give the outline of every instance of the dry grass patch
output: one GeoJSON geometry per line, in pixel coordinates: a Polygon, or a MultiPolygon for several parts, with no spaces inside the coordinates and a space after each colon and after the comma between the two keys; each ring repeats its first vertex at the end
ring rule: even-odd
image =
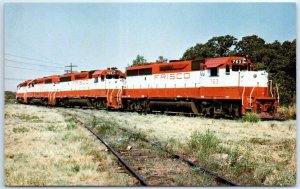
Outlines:
{"type": "Polygon", "coordinates": [[[120,186],[135,185],[135,180],[125,173],[120,173],[116,172],[117,168],[116,159],[105,151],[106,148],[102,145],[85,129],[79,125],[70,118],[57,112],[57,110],[43,107],[7,104],[5,108],[5,186],[58,186],[73,185],[120,186]],[[38,122],[32,120],[39,120],[38,122]]]}
{"type": "Polygon", "coordinates": [[[296,119],[296,104],[292,104],[294,105],[289,105],[288,107],[284,106],[282,106],[278,108],[278,112],[282,115],[284,119],[296,119]]]}

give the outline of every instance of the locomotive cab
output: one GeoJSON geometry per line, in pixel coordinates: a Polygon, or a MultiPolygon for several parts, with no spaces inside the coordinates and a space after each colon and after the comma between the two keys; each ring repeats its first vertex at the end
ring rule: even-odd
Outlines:
{"type": "Polygon", "coordinates": [[[95,72],[92,76],[94,84],[94,88],[103,89],[105,90],[105,95],[104,93],[105,98],[100,99],[96,99],[93,103],[95,107],[99,108],[103,108],[104,107],[118,109],[118,108],[122,108],[122,100],[121,100],[123,93],[123,88],[125,84],[125,75],[119,70],[115,67],[111,67],[113,68],[108,68],[105,70],[100,70],[95,72]]]}
{"type": "Polygon", "coordinates": [[[238,115],[243,115],[247,112],[255,112],[261,114],[261,117],[265,117],[266,113],[271,114],[277,113],[276,112],[279,97],[277,85],[268,80],[268,73],[263,70],[257,71],[251,61],[248,57],[245,58],[241,57],[234,56],[230,57],[210,58],[205,60],[205,66],[208,77],[206,77],[200,74],[200,83],[203,82],[202,87],[210,87],[201,93],[203,98],[210,98],[215,99],[211,102],[207,101],[205,103],[213,104],[205,111],[209,111],[212,114],[226,114],[226,112],[232,112],[232,107],[239,107],[235,114],[238,115]]]}

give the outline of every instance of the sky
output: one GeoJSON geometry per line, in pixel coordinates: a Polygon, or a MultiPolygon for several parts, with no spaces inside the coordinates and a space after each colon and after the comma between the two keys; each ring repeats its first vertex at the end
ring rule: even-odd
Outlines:
{"type": "Polygon", "coordinates": [[[101,69],[109,67],[117,67],[124,72],[126,67],[138,54],[144,56],[147,61],[155,61],[160,55],[172,60],[181,58],[184,52],[197,43],[205,43],[214,36],[231,35],[238,39],[250,35],[257,35],[269,43],[277,40],[281,42],[288,40],[290,41],[296,38],[296,3],[290,3],[83,3],[79,4],[57,3],[7,3],[4,7],[4,38],[5,90],[16,91],[16,85],[24,80],[56,74],[64,74],[65,66],[71,63],[78,66],[74,70],[80,71],[84,70],[101,69]]]}

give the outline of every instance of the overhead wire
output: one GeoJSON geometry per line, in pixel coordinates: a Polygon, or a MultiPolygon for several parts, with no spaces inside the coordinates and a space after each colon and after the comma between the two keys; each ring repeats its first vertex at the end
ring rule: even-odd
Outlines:
{"type": "Polygon", "coordinates": [[[52,72],[59,72],[61,71],[47,70],[35,69],[20,67],[14,66],[4,65],[7,67],[19,69],[30,70],[37,71],[52,72]]]}
{"type": "Polygon", "coordinates": [[[63,68],[65,67],[53,66],[41,64],[38,64],[26,62],[14,60],[9,59],[5,59],[5,61],[13,62],[18,63],[30,64],[31,65],[43,66],[57,68],[63,68]]]}
{"type": "Polygon", "coordinates": [[[16,55],[8,53],[5,53],[5,55],[16,57],[27,59],[32,60],[38,61],[42,62],[55,64],[57,65],[66,64],[64,63],[59,63],[51,61],[34,58],[31,58],[29,57],[16,55]]]}
{"type": "Polygon", "coordinates": [[[3,78],[6,80],[10,80],[23,81],[30,80],[28,79],[15,78],[3,78]]]}

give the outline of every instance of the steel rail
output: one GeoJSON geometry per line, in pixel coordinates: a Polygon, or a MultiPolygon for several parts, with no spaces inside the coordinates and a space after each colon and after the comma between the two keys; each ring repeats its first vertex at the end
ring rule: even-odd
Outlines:
{"type": "Polygon", "coordinates": [[[101,138],[91,129],[88,127],[84,125],[91,133],[107,147],[117,158],[126,168],[134,177],[138,179],[143,186],[148,186],[148,185],[144,178],[131,167],[126,160],[122,159],[119,153],[117,152],[111,147],[101,138]]]}
{"type": "MultiPolygon", "coordinates": [[[[120,161],[125,168],[142,184],[140,185],[147,186],[148,186],[148,184],[142,176],[132,168],[126,160],[122,159],[121,155],[117,152],[111,147],[99,136],[90,128],[82,121],[77,118],[74,118],[78,121],[86,128],[99,140],[106,146],[119,161],[119,163],[120,161]]],[[[73,117],[75,117],[72,114],[65,112],[66,113],[73,117]]]]}

